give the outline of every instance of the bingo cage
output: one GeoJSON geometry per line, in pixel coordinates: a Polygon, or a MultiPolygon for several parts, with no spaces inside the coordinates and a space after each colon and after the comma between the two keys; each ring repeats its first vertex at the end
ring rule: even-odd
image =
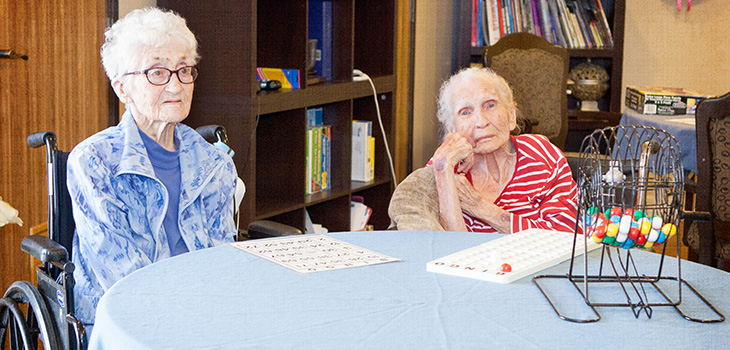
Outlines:
{"type": "MultiPolygon", "coordinates": [[[[724,315],[681,276],[681,259],[666,259],[667,241],[676,240],[677,257],[680,257],[680,236],[677,232],[681,219],[709,220],[709,213],[683,212],[685,172],[679,147],[675,138],[667,132],[652,127],[620,125],[596,130],[583,140],[577,169],[578,201],[578,216],[573,243],[573,252],[568,273],[564,275],[536,275],[533,280],[558,316],[564,320],[581,323],[599,321],[600,317],[596,307],[629,307],[637,319],[643,312],[650,319],[654,307],[672,307],[684,318],[690,321],[708,323],[724,321],[724,315]],[[581,297],[578,304],[589,306],[588,317],[567,316],[561,302],[549,296],[544,285],[548,279],[567,279],[581,297]],[[688,315],[681,309],[683,285],[707,308],[711,318],[697,318],[688,315]],[[632,253],[637,249],[654,251],[657,258],[650,264],[638,263],[632,253]],[[589,245],[602,244],[598,265],[588,259],[589,245]],[[676,260],[676,267],[670,262],[676,260]]],[[[574,292],[560,298],[573,298],[574,292]]]]}

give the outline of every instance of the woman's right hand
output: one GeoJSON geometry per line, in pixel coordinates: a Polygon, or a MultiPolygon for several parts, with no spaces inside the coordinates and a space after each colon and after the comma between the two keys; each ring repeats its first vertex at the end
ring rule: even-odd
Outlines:
{"type": "Polygon", "coordinates": [[[435,152],[433,158],[433,163],[436,171],[442,171],[446,169],[454,169],[458,164],[457,173],[465,173],[469,171],[473,164],[473,143],[466,137],[458,133],[451,133],[446,135],[445,139],[435,152]]]}

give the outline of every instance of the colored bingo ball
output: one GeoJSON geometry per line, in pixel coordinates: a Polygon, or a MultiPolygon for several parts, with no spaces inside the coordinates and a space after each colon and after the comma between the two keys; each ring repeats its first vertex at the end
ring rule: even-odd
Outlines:
{"type": "Polygon", "coordinates": [[[635,247],[649,248],[656,244],[661,244],[669,238],[676,234],[677,229],[676,225],[664,222],[663,218],[657,215],[648,216],[641,209],[625,208],[614,207],[601,212],[594,206],[588,209],[585,216],[586,233],[594,241],[627,249],[635,247]]]}

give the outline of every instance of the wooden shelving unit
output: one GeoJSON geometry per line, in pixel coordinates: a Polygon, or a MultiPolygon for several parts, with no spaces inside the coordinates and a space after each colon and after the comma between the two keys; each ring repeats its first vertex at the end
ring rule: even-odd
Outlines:
{"type": "MultiPolygon", "coordinates": [[[[593,62],[605,68],[610,76],[610,90],[602,98],[598,100],[599,112],[584,112],[579,109],[578,102],[573,96],[567,95],[568,103],[569,129],[566,144],[566,151],[578,151],[583,137],[595,129],[619,124],[621,116],[622,74],[624,34],[625,0],[600,0],[612,30],[614,45],[611,49],[569,49],[571,68],[589,59],[593,62]]],[[[472,62],[481,62],[484,47],[471,47],[471,16],[472,0],[454,0],[454,35],[453,39],[454,53],[453,70],[468,66],[472,62]]]]}
{"type": "Polygon", "coordinates": [[[264,1],[249,0],[237,1],[157,0],[157,6],[174,10],[183,16],[198,39],[201,56],[191,112],[185,123],[193,127],[209,124],[219,124],[226,127],[235,154],[234,162],[248,189],[242,204],[241,228],[254,220],[267,219],[305,229],[305,209],[314,222],[322,224],[331,231],[350,231],[350,203],[352,195],[360,195],[373,210],[370,222],[377,229],[386,229],[390,222],[387,211],[393,185],[369,82],[352,82],[352,69],[359,69],[372,77],[377,90],[382,119],[391,150],[394,144],[394,101],[396,93],[395,52],[396,0],[332,0],[332,80],[326,83],[306,86],[306,47],[308,36],[308,0],[264,1]],[[331,127],[332,137],[331,189],[314,195],[305,195],[305,148],[306,110],[310,107],[323,107],[324,123],[331,127]],[[372,121],[376,141],[375,180],[365,183],[350,181],[351,137],[353,119],[372,121]],[[257,92],[256,67],[298,69],[304,86],[298,90],[269,92],[257,92]]]}

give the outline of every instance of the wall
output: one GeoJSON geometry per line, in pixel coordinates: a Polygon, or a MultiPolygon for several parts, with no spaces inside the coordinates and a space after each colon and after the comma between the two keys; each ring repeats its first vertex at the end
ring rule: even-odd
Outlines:
{"type": "Polygon", "coordinates": [[[412,166],[414,170],[424,166],[439,144],[439,130],[440,126],[436,118],[436,101],[440,85],[451,73],[451,46],[453,6],[452,2],[433,0],[419,0],[416,5],[416,23],[415,46],[414,73],[413,121],[413,161],[412,166]]]}
{"type": "Polygon", "coordinates": [[[156,6],[157,3],[156,0],[118,0],[118,10],[119,18],[121,18],[129,12],[135,9],[151,6],[156,6]]]}
{"type": "Polygon", "coordinates": [[[673,87],[680,87],[708,94],[717,95],[730,91],[730,37],[727,32],[730,27],[730,0],[694,0],[690,11],[686,10],[687,1],[682,1],[682,11],[677,11],[677,2],[673,0],[627,1],[626,8],[623,85],[643,85],[673,87]]]}

